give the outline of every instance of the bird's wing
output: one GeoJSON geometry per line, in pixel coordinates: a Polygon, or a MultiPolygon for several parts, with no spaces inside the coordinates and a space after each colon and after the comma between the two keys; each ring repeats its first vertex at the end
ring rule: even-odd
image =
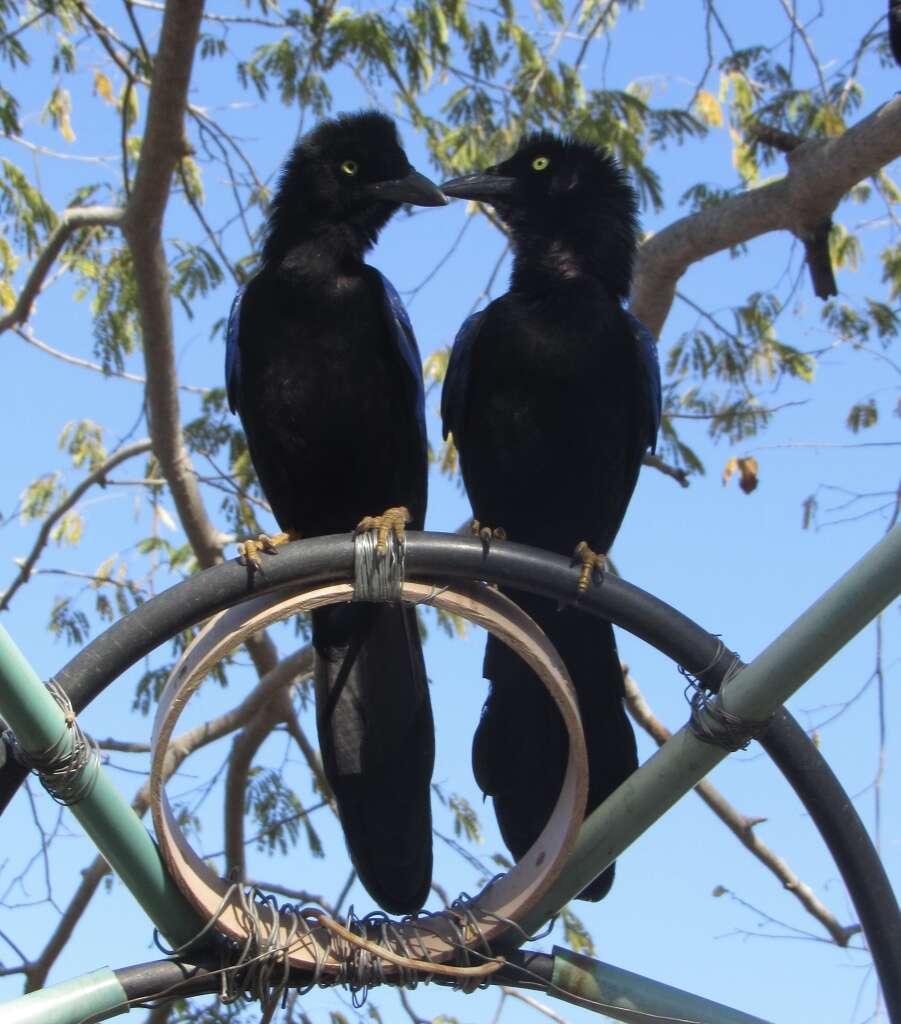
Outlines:
{"type": "Polygon", "coordinates": [[[662,391],[657,342],[652,332],[633,314],[626,312],[638,346],[643,373],[642,377],[643,399],[648,418],[646,422],[649,440],[648,445],[653,452],[656,448],[656,441],[661,419],[662,391]]]}
{"type": "Polygon", "coordinates": [[[441,412],[443,424],[443,437],[452,432],[459,447],[465,412],[466,394],[469,381],[472,351],[482,317],[482,313],[476,313],[467,318],[460,327],[454,342],[446,371],[441,400],[441,412]]]}
{"type": "Polygon", "coordinates": [[[237,412],[239,403],[238,399],[240,372],[240,351],[238,341],[241,304],[244,293],[243,287],[238,289],[231,305],[226,331],[226,346],[225,365],[226,385],[229,407],[232,412],[237,412]]]}
{"type": "Polygon", "coordinates": [[[397,291],[387,278],[379,273],[384,291],[385,309],[397,349],[412,376],[416,396],[416,417],[423,449],[427,447],[427,436],[425,414],[425,402],[421,358],[409,316],[397,291]]]}

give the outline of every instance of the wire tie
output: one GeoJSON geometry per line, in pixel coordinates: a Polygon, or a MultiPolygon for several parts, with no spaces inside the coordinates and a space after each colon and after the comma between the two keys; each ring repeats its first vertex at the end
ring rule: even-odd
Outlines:
{"type": "Polygon", "coordinates": [[[12,730],[6,730],[3,735],[17,760],[30,771],[37,775],[42,785],[54,801],[63,806],[77,804],[90,796],[99,777],[100,753],[96,743],[85,735],[80,726],[68,695],[56,681],[52,679],[45,686],[64,715],[65,727],[56,741],[43,751],[26,751],[17,740],[12,730]]]}
{"type": "Polygon", "coordinates": [[[396,603],[400,601],[405,568],[405,539],[390,531],[387,537],[387,550],[380,554],[377,549],[377,530],[373,529],[356,534],[354,538],[354,600],[383,603],[396,603]]]}

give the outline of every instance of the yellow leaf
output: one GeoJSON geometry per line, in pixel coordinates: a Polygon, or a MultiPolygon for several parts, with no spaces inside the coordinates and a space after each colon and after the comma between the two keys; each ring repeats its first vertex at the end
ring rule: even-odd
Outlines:
{"type": "Polygon", "coordinates": [[[15,294],[8,282],[4,280],[0,280],[0,303],[5,311],[9,312],[15,307],[15,294]]]}
{"type": "Polygon", "coordinates": [[[723,485],[726,485],[733,474],[738,467],[738,459],[735,457],[731,457],[728,461],[725,466],[722,473],[722,481],[723,485]]]}
{"type": "Polygon", "coordinates": [[[111,81],[104,73],[97,69],[94,69],[94,89],[95,93],[100,95],[105,102],[115,106],[116,102],[111,81]]]}
{"type": "Polygon", "coordinates": [[[75,142],[76,136],[71,126],[71,121],[68,112],[63,112],[60,117],[60,131],[63,137],[68,142],[75,142]]]}
{"type": "Polygon", "coordinates": [[[721,107],[718,101],[714,95],[708,91],[702,89],[696,98],[695,105],[699,118],[708,125],[715,127],[720,127],[723,122],[721,107]]]}

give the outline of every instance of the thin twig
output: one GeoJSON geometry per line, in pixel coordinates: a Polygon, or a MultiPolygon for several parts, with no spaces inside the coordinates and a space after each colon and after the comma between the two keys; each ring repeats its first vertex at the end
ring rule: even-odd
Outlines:
{"type": "Polygon", "coordinates": [[[5,611],[17,590],[27,582],[38,559],[49,541],[53,528],[78,502],[89,489],[98,484],[102,485],[107,474],[117,466],[131,458],[149,452],[152,446],[148,438],[120,449],[80,482],[66,498],[43,522],[31,551],[21,564],[17,575],[9,587],[0,597],[0,611],[5,611]]]}

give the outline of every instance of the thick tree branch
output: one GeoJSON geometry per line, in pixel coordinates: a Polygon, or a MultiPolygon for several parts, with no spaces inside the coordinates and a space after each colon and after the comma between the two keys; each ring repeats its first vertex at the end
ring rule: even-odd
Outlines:
{"type": "Polygon", "coordinates": [[[107,474],[116,467],[131,458],[151,450],[151,443],[148,438],[119,449],[95,470],[84,478],[67,497],[43,522],[31,551],[21,564],[18,574],[10,586],[0,597],[0,611],[5,611],[17,590],[27,582],[38,559],[49,541],[53,528],[81,499],[88,490],[96,484],[104,485],[107,474]]]}
{"type": "Polygon", "coordinates": [[[647,241],[641,249],[633,293],[632,309],[658,335],[671,308],[678,280],[691,264],[771,231],[789,230],[802,240],[829,218],[843,196],[858,182],[874,174],[901,154],[901,96],[896,96],[837,138],[805,141],[788,154],[789,173],[783,179],[757,189],[753,189],[672,223],[647,241]]]}
{"type": "Polygon", "coordinates": [[[246,878],[244,830],[244,817],[246,806],[246,793],[250,770],[257,752],[275,727],[289,718],[292,710],[290,696],[282,692],[276,695],[261,708],[240,734],[234,738],[229,760],[224,797],[226,876],[241,879],[246,878]]]}
{"type": "Polygon", "coordinates": [[[50,235],[46,244],[31,269],[12,310],[0,318],[0,334],[12,327],[25,322],[30,315],[33,304],[49,272],[69,237],[77,230],[88,227],[118,225],[123,220],[124,212],[121,208],[96,206],[92,207],[76,207],[67,209],[60,215],[59,222],[50,235]]]}
{"type": "MultiPolygon", "coordinates": [[[[714,786],[704,779],[694,788],[697,794],[750,852],[773,873],[786,889],[795,895],[804,908],[825,928],[837,946],[846,947],[853,936],[861,931],[859,925],[843,926],[813,892],[792,870],[787,863],[758,838],[753,827],[765,819],[749,818],[736,810],[714,786]]],[[[635,681],[626,670],[624,674],[626,704],[632,718],[661,746],[671,738],[672,734],[655,716],[635,681]]]]}
{"type": "Polygon", "coordinates": [[[205,568],[222,559],[220,536],[207,515],[182,434],[175,363],[172,313],[168,270],[162,239],[162,225],[176,163],[188,152],[184,134],[184,113],[203,5],[202,0],[183,0],[167,3],[154,65],[143,142],[131,196],[122,226],[130,248],[137,287],[146,371],[146,400],[153,448],[169,485],[178,514],[200,565],[205,568]]]}

